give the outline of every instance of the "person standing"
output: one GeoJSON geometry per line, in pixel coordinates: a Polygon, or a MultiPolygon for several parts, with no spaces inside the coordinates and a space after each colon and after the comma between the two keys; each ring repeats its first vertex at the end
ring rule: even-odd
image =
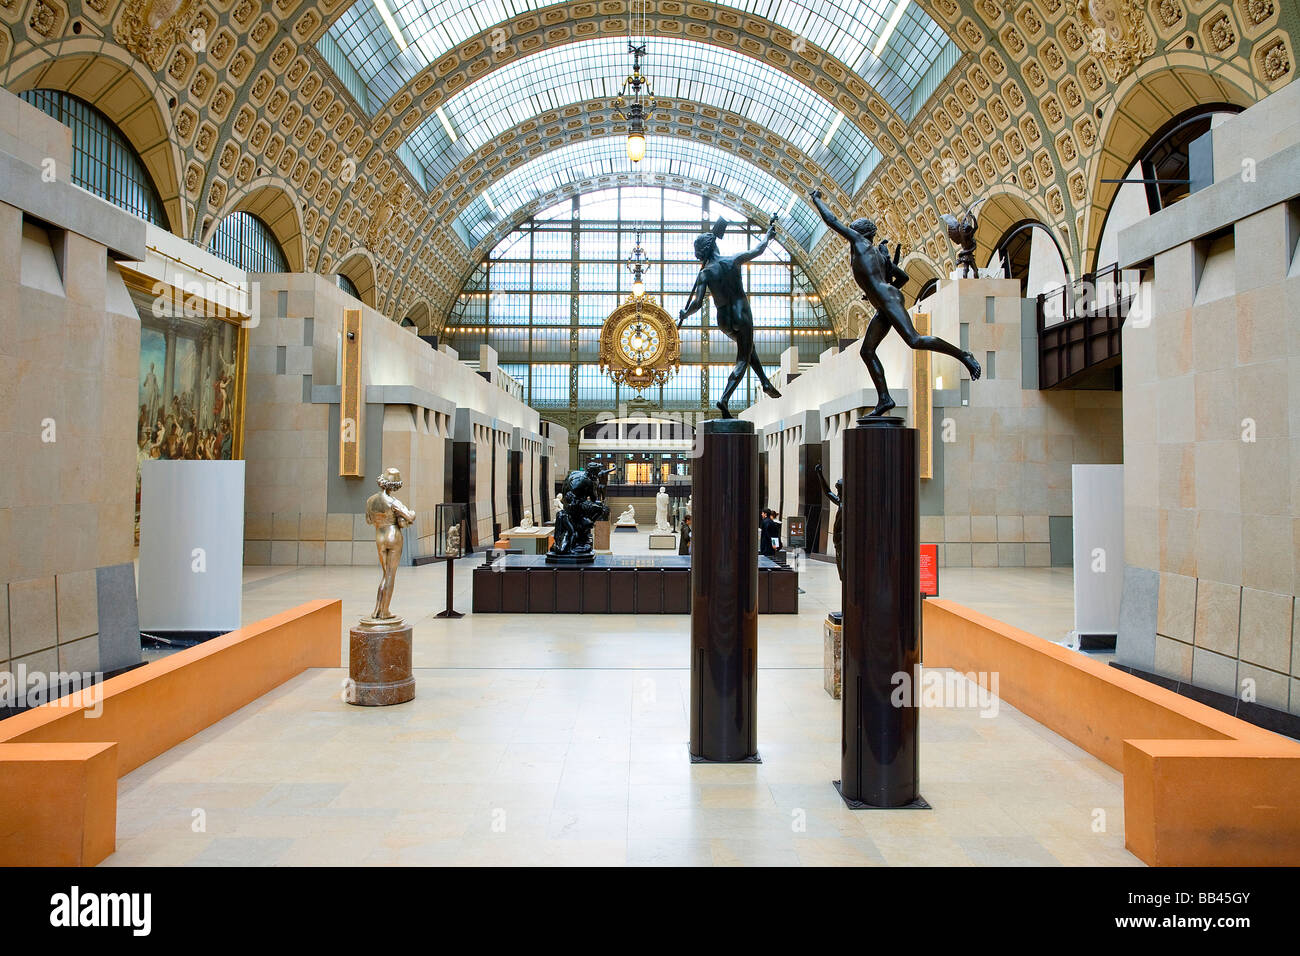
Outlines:
{"type": "Polygon", "coordinates": [[[781,539],[782,528],[779,520],[778,513],[775,509],[769,509],[768,526],[768,534],[773,556],[775,556],[782,546],[781,539]]]}
{"type": "Polygon", "coordinates": [[[760,554],[767,557],[775,557],[776,552],[773,543],[773,526],[770,509],[763,509],[759,522],[760,534],[760,554]]]}
{"type": "Polygon", "coordinates": [[[692,533],[691,524],[691,518],[689,514],[682,519],[681,529],[679,533],[678,555],[689,555],[691,547],[691,537],[692,533]]]}

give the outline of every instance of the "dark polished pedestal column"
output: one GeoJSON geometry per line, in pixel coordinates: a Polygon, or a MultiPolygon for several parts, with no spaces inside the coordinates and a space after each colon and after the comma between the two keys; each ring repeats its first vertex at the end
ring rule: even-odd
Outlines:
{"type": "Polygon", "coordinates": [[[920,660],[918,433],[896,418],[864,418],[843,433],[844,487],[844,597],[842,647],[842,744],[840,793],[851,807],[884,807],[926,806],[919,793],[918,706],[917,670],[920,660]],[[895,706],[900,674],[906,675],[904,706],[895,706]]]}
{"type": "Polygon", "coordinates": [[[707,421],[701,428],[702,451],[692,466],[693,480],[691,571],[691,681],[690,754],[693,761],[733,762],[758,761],[756,715],[758,580],[758,439],[752,422],[731,419],[707,421]]]}

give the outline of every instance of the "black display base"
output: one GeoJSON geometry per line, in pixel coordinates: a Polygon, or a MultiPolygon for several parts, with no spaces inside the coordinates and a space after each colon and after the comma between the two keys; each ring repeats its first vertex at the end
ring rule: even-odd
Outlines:
{"type": "Polygon", "coordinates": [[[905,421],[902,417],[892,416],[869,416],[859,417],[856,421],[857,427],[904,427],[905,421]]]}
{"type": "Polygon", "coordinates": [[[463,612],[459,612],[454,610],[445,610],[435,615],[436,618],[453,619],[463,618],[465,616],[463,612]]]}
{"type": "Polygon", "coordinates": [[[545,558],[547,564],[566,565],[582,565],[594,563],[595,553],[571,555],[552,554],[548,553],[545,558]]]}
{"type": "MultiPolygon", "coordinates": [[[[691,607],[691,557],[661,552],[644,555],[595,554],[591,563],[573,565],[549,563],[544,555],[511,555],[498,558],[491,566],[479,565],[473,568],[472,613],[659,614],[689,614],[691,607]]],[[[798,573],[791,568],[782,568],[765,558],[758,559],[758,613],[798,614],[798,573]]]]}
{"type": "Polygon", "coordinates": [[[832,611],[827,613],[827,620],[837,626],[842,626],[843,622],[843,616],[842,612],[832,611]]]}
{"type": "Polygon", "coordinates": [[[751,434],[755,433],[755,427],[753,422],[746,420],[731,418],[708,419],[701,427],[703,432],[707,434],[724,434],[728,433],[751,434]]]}
{"type": "Polygon", "coordinates": [[[908,810],[912,809],[927,810],[934,809],[920,794],[913,802],[895,807],[886,807],[874,805],[848,798],[843,793],[841,780],[834,780],[832,784],[847,807],[854,810],[864,809],[887,810],[908,810]]]}
{"type": "Polygon", "coordinates": [[[760,755],[757,752],[749,757],[740,758],[735,760],[714,760],[690,753],[688,743],[688,755],[692,764],[734,764],[743,763],[760,764],[763,762],[760,755]]]}
{"type": "Polygon", "coordinates": [[[1078,634],[1079,650],[1086,652],[1101,651],[1116,651],[1117,635],[1113,634],[1078,634]]]}
{"type": "Polygon", "coordinates": [[[166,647],[187,648],[195,646],[228,633],[227,631],[213,630],[152,630],[148,632],[141,632],[142,647],[166,647]]]}

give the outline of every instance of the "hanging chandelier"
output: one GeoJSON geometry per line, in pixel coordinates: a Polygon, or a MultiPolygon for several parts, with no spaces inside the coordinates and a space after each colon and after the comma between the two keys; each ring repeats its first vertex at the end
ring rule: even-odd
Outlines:
{"type": "Polygon", "coordinates": [[[647,44],[645,39],[646,21],[645,4],[643,0],[641,16],[641,42],[634,42],[629,28],[628,52],[633,55],[633,71],[626,78],[614,105],[618,114],[628,125],[626,147],[629,160],[633,163],[639,162],[646,154],[646,123],[650,116],[646,109],[653,107],[653,90],[649,81],[641,72],[641,61],[646,55],[647,44]]]}
{"type": "Polygon", "coordinates": [[[645,293],[644,275],[648,268],[648,258],[641,241],[641,231],[638,225],[635,235],[635,244],[628,258],[626,265],[633,278],[631,290],[634,299],[641,299],[645,293]]]}

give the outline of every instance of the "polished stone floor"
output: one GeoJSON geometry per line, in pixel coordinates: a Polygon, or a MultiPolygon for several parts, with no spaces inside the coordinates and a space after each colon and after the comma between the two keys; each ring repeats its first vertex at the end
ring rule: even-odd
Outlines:
{"type": "MultiPolygon", "coordinates": [[[[822,690],[822,619],[839,597],[834,565],[809,561],[802,574],[801,614],[760,616],[760,765],[691,765],[687,759],[688,637],[686,616],[474,616],[448,622],[431,616],[445,604],[443,566],[402,570],[393,607],[415,623],[417,700],[375,710],[341,702],[343,670],[310,670],[125,777],[119,784],[118,849],[107,865],[589,864],[794,865],[1140,865],[1123,847],[1122,781],[1119,773],[1007,706],[927,708],[921,716],[922,791],[933,811],[848,811],[830,784],[839,774],[840,705],[822,690]]],[[[1065,641],[1073,617],[1070,570],[951,569],[941,572],[942,594],[1051,639],[1065,641]]],[[[244,618],[251,621],[314,597],[340,597],[346,623],[369,610],[377,572],[368,568],[249,568],[245,574],[244,618]]],[[[468,609],[471,557],[458,566],[456,606],[468,609]]],[[[616,551],[644,548],[644,535],[616,537],[616,551]]]]}

